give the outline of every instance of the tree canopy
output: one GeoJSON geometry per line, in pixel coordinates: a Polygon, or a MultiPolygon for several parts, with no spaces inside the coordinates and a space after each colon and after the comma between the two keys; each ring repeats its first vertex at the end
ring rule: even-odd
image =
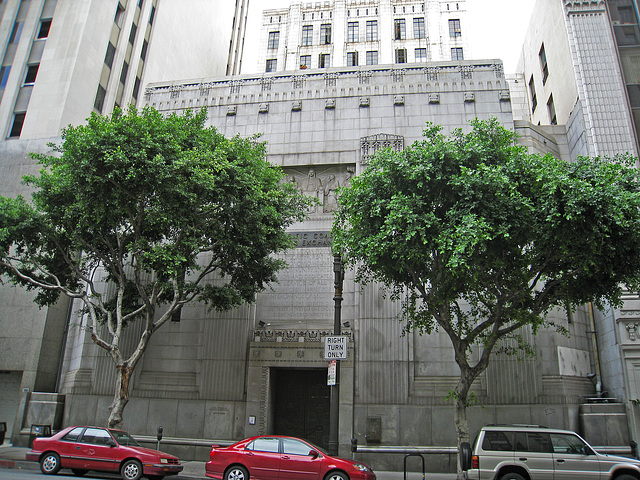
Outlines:
{"type": "Polygon", "coordinates": [[[402,299],[406,328],[428,333],[441,328],[449,337],[462,375],[454,392],[458,440],[468,440],[466,409],[470,385],[487,367],[489,358],[500,339],[514,335],[521,326],[530,325],[534,332],[545,324],[545,315],[554,307],[592,302],[601,307],[609,303],[618,305],[624,285],[636,290],[640,276],[640,186],[632,159],[624,155],[611,159],[582,157],[571,163],[546,155],[528,154],[525,148],[515,144],[516,136],[493,120],[471,122],[472,130],[465,134],[459,129],[446,138],[439,126],[428,124],[422,139],[403,151],[383,150],[374,155],[366,169],[341,191],[333,229],[334,246],[343,256],[346,264],[356,268],[358,281],[379,281],[390,289],[395,299],[402,299]],[[479,360],[473,361],[470,351],[479,344],[479,360]]]}
{"type": "Polygon", "coordinates": [[[110,354],[122,376],[109,419],[110,426],[119,425],[128,394],[128,377],[146,348],[150,336],[188,301],[200,301],[220,311],[254,300],[255,293],[265,289],[285,263],[272,255],[293,246],[285,227],[302,219],[310,201],[283,179],[283,171],[267,162],[265,145],[256,139],[226,138],[213,127],[205,127],[206,111],[163,117],[156,109],[116,111],[110,116],[91,115],[86,125],[65,128],[60,145],[52,145],[53,155],[33,155],[43,166],[40,174],[23,179],[34,191],[30,202],[22,198],[0,198],[0,273],[15,283],[36,291],[36,302],[41,306],[53,304],[61,294],[81,300],[93,341],[110,354]],[[131,321],[142,321],[146,324],[135,353],[124,359],[118,345],[123,329],[131,321]],[[96,281],[95,272],[104,269],[107,281],[116,287],[112,297],[96,281]]]}

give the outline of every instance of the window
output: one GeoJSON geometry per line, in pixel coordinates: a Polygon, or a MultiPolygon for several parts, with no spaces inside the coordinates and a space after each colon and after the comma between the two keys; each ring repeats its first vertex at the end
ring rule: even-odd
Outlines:
{"type": "Polygon", "coordinates": [[[378,21],[376,20],[371,20],[366,22],[366,41],[370,42],[371,41],[377,41],[378,39],[378,21]]]}
{"type": "Polygon", "coordinates": [[[322,24],[320,28],[320,43],[326,45],[331,44],[331,24],[322,24]]]}
{"type": "Polygon", "coordinates": [[[548,70],[548,66],[546,56],[545,48],[543,43],[542,45],[539,53],[539,57],[541,66],[543,82],[543,85],[545,85],[549,74],[548,70]]]}
{"type": "Polygon", "coordinates": [[[416,48],[415,51],[415,61],[418,62],[426,62],[427,60],[427,52],[426,48],[416,48]]]}
{"type": "Polygon", "coordinates": [[[269,32],[268,43],[268,48],[271,49],[277,49],[279,45],[279,31],[272,31],[274,32],[269,32]]]}
{"type": "Polygon", "coordinates": [[[529,91],[531,99],[532,109],[532,113],[534,113],[536,109],[537,105],[537,99],[534,80],[533,75],[532,75],[529,82],[529,91]]]}
{"type": "Polygon", "coordinates": [[[134,86],[132,95],[135,100],[137,100],[139,92],[141,81],[140,77],[136,76],[135,83],[134,81],[134,86]]]}
{"type": "Polygon", "coordinates": [[[549,435],[550,434],[534,432],[516,432],[515,437],[515,451],[533,452],[542,453],[551,453],[551,443],[549,435]]]}
{"type": "Polygon", "coordinates": [[[48,36],[51,24],[51,19],[47,19],[49,20],[42,20],[41,23],[37,38],[40,39],[47,38],[48,36]]]}
{"type": "Polygon", "coordinates": [[[17,44],[19,41],[24,23],[22,22],[16,22],[13,27],[9,40],[9,44],[17,44]]]}
{"type": "Polygon", "coordinates": [[[279,452],[279,438],[258,438],[251,442],[247,445],[246,450],[268,452],[275,453],[279,452]]]}
{"type": "Polygon", "coordinates": [[[417,39],[421,39],[426,37],[425,25],[425,21],[424,17],[413,18],[413,22],[414,38],[417,39]]]}
{"type": "Polygon", "coordinates": [[[366,64],[369,65],[377,65],[378,63],[378,51],[367,51],[366,54],[366,64]]]}
{"type": "Polygon", "coordinates": [[[357,66],[358,64],[358,53],[356,52],[347,52],[347,66],[357,66]]]}
{"type": "Polygon", "coordinates": [[[66,434],[61,440],[63,441],[67,441],[76,442],[78,439],[84,428],[85,427],[76,427],[66,434]]]}
{"type": "Polygon", "coordinates": [[[311,450],[310,446],[298,440],[287,438],[283,438],[283,454],[288,455],[297,455],[308,456],[311,450]]]}
{"type": "Polygon", "coordinates": [[[99,445],[108,445],[112,442],[112,438],[106,430],[94,428],[87,428],[82,436],[80,442],[85,443],[99,445]]]}
{"type": "Polygon", "coordinates": [[[16,113],[14,116],[14,122],[13,122],[9,137],[12,138],[16,138],[20,137],[21,132],[23,125],[26,113],[16,113]]]}
{"type": "Polygon", "coordinates": [[[326,68],[330,67],[330,54],[320,54],[319,57],[319,68],[326,68]]]}
{"type": "Polygon", "coordinates": [[[406,49],[396,49],[395,52],[395,62],[398,63],[406,63],[407,61],[406,49]]]}
{"type": "Polygon", "coordinates": [[[405,19],[395,19],[394,22],[394,39],[397,40],[401,40],[406,39],[406,30],[405,19]]]}
{"type": "Polygon", "coordinates": [[[300,68],[302,69],[311,68],[311,55],[304,55],[300,56],[300,68]]]}
{"type": "Polygon", "coordinates": [[[266,72],[275,72],[277,67],[277,59],[270,59],[266,60],[266,72]]]}
{"type": "Polygon", "coordinates": [[[358,42],[359,40],[359,22],[348,22],[348,26],[347,39],[348,42],[358,42]]]}
{"type": "Polygon", "coordinates": [[[513,451],[512,440],[512,433],[508,437],[505,432],[497,431],[491,431],[489,430],[485,432],[483,442],[482,449],[486,451],[513,451]]]}
{"type": "Polygon", "coordinates": [[[130,31],[129,40],[128,39],[129,44],[133,45],[137,31],[137,25],[134,23],[133,23],[130,31]]]}
{"type": "Polygon", "coordinates": [[[35,64],[37,65],[32,65],[28,66],[27,70],[27,74],[26,74],[24,83],[25,85],[34,84],[36,79],[39,67],[39,64],[35,64]]]}
{"type": "Polygon", "coordinates": [[[6,85],[11,68],[11,66],[3,66],[0,70],[0,89],[4,90],[3,89],[7,86],[6,85]]]}
{"type": "Polygon", "coordinates": [[[115,46],[110,42],[109,42],[107,50],[105,57],[104,63],[110,68],[112,67],[113,59],[114,61],[115,51],[115,46]]]}
{"type": "Polygon", "coordinates": [[[149,20],[149,25],[152,25],[154,20],[156,8],[155,5],[152,5],[151,12],[149,20]]]}
{"type": "Polygon", "coordinates": [[[555,453],[564,454],[575,454],[582,455],[586,454],[590,451],[582,440],[578,436],[567,434],[551,433],[550,436],[554,454],[555,453]]]}
{"type": "Polygon", "coordinates": [[[449,29],[450,37],[453,38],[461,37],[461,33],[460,20],[458,19],[450,19],[449,22],[449,29]]]}
{"type": "Polygon", "coordinates": [[[121,72],[120,81],[124,86],[128,72],[129,65],[128,62],[124,61],[123,64],[123,65],[121,72]]]}
{"type": "Polygon", "coordinates": [[[102,112],[104,102],[106,94],[106,92],[105,88],[101,85],[99,85],[94,103],[94,107],[98,112],[102,112]]]}
{"type": "Polygon", "coordinates": [[[549,100],[548,98],[547,104],[549,115],[551,125],[557,125],[557,120],[555,108],[553,99],[553,95],[550,95],[549,100]]]}
{"type": "Polygon", "coordinates": [[[122,26],[124,15],[125,10],[123,6],[122,6],[119,2],[118,5],[114,20],[114,22],[117,26],[121,28],[122,26]]]}
{"type": "Polygon", "coordinates": [[[148,47],[148,41],[145,39],[143,42],[142,48],[141,51],[141,55],[140,55],[142,60],[145,60],[146,58],[147,51],[148,47]]]}
{"type": "Polygon", "coordinates": [[[464,60],[463,53],[463,48],[457,47],[455,48],[451,48],[451,60],[464,60]]]}
{"type": "Polygon", "coordinates": [[[307,46],[312,45],[313,27],[312,25],[306,25],[302,27],[302,44],[303,46],[307,46]]]}

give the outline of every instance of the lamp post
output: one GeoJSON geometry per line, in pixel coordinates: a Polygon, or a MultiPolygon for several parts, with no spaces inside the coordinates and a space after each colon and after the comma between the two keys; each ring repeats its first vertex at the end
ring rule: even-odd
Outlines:
{"type": "MultiPolygon", "coordinates": [[[[339,419],[339,398],[340,362],[336,359],[336,379],[335,384],[330,386],[330,414],[329,437],[328,449],[331,455],[338,455],[338,449],[339,443],[338,439],[339,419]]],[[[341,256],[335,253],[333,262],[334,280],[335,293],[334,294],[334,335],[338,337],[341,333],[341,310],[344,274],[344,270],[341,256]]]]}

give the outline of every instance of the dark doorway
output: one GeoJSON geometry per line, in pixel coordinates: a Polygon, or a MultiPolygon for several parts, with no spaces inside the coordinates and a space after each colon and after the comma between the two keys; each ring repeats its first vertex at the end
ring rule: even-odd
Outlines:
{"type": "Polygon", "coordinates": [[[274,434],[295,436],[306,440],[323,448],[327,448],[329,439],[330,393],[330,388],[327,384],[327,369],[275,369],[275,395],[274,434]]]}

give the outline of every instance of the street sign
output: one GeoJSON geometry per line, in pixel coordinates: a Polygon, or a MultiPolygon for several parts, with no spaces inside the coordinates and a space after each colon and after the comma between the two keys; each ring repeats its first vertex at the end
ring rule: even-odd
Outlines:
{"type": "Polygon", "coordinates": [[[330,360],[347,359],[348,345],[347,341],[348,337],[346,336],[328,336],[324,337],[325,351],[325,359],[330,360]]]}
{"type": "Polygon", "coordinates": [[[337,360],[333,360],[329,361],[328,370],[327,386],[332,386],[336,385],[337,375],[337,360]]]}

